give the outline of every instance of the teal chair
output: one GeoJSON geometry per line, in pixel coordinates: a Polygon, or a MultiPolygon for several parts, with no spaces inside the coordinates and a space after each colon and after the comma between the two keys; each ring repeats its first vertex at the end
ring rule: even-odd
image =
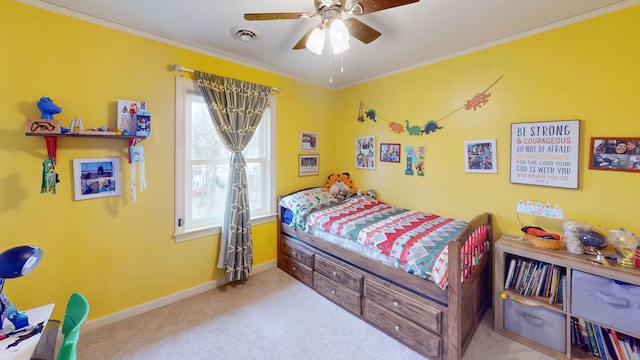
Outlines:
{"type": "Polygon", "coordinates": [[[89,304],[86,298],[81,294],[76,292],[71,295],[67,304],[66,311],[62,327],[62,333],[64,337],[57,356],[57,360],[76,360],[76,348],[79,337],[80,326],[86,319],[89,312],[89,304]]]}

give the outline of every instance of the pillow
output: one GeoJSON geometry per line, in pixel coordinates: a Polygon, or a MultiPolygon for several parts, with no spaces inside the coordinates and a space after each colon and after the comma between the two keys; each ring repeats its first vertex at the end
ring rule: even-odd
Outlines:
{"type": "Polygon", "coordinates": [[[306,189],[286,196],[282,198],[279,205],[291,210],[293,214],[293,218],[289,226],[289,227],[300,230],[304,230],[304,222],[309,213],[314,210],[337,201],[325,188],[318,187],[316,188],[306,189]]]}

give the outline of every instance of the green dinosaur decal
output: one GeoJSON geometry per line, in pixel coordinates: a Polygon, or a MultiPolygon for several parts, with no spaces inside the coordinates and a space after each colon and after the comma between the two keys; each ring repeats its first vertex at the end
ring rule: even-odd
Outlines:
{"type": "Polygon", "coordinates": [[[414,126],[409,126],[409,121],[407,120],[405,120],[406,124],[406,129],[410,136],[411,135],[422,135],[422,131],[421,127],[416,125],[414,126]]]}

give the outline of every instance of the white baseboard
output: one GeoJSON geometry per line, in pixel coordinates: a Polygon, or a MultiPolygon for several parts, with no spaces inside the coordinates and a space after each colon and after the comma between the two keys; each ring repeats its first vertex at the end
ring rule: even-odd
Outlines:
{"type": "MultiPolygon", "coordinates": [[[[175,302],[224,285],[229,282],[224,278],[220,278],[164,297],[127,309],[110,314],[106,316],[88,321],[82,327],[82,331],[90,331],[125,319],[137,315],[150,311],[175,302]]],[[[252,275],[277,267],[277,260],[272,261],[258,265],[252,268],[252,275]]]]}

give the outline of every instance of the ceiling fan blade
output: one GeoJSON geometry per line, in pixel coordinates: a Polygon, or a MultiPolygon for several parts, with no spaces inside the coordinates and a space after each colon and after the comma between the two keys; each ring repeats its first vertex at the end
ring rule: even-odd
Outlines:
{"type": "Polygon", "coordinates": [[[354,37],[364,43],[367,44],[373,41],[379,37],[381,33],[360,21],[354,18],[346,18],[344,22],[348,30],[350,35],[354,37]]]}
{"type": "Polygon", "coordinates": [[[295,13],[244,13],[244,20],[278,20],[282,19],[284,20],[293,19],[293,20],[301,18],[308,18],[312,15],[307,13],[301,12],[295,13]]]}
{"type": "Polygon", "coordinates": [[[307,32],[298,42],[293,48],[293,50],[305,49],[307,40],[312,32],[315,28],[315,27],[310,28],[307,32]]]}
{"type": "Polygon", "coordinates": [[[395,7],[406,5],[413,3],[419,2],[419,0],[359,0],[358,3],[362,8],[362,13],[358,13],[362,15],[395,7]]]}

